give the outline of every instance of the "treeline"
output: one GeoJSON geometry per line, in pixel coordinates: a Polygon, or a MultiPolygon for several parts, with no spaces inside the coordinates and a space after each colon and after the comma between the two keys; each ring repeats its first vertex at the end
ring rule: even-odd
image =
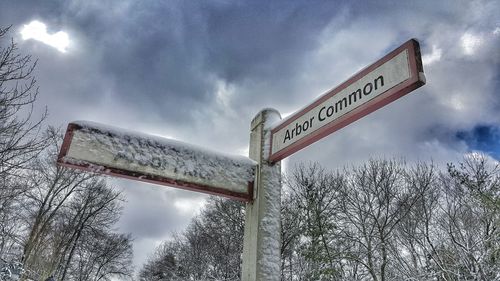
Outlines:
{"type": "Polygon", "coordinates": [[[151,280],[239,280],[241,268],[242,239],[244,228],[244,205],[237,201],[211,197],[199,216],[194,218],[184,232],[175,235],[172,241],[165,242],[157,248],[155,252],[139,272],[139,280],[151,280]]]}
{"type": "Polygon", "coordinates": [[[79,172],[59,167],[55,163],[62,137],[56,129],[44,129],[43,122],[47,113],[35,117],[34,108],[38,93],[36,81],[32,74],[37,62],[30,57],[19,54],[17,46],[13,40],[7,38],[8,28],[0,28],[0,280],[44,280],[53,274],[55,280],[110,280],[114,276],[128,277],[132,275],[132,249],[130,236],[113,232],[113,226],[120,216],[122,197],[118,191],[106,184],[103,178],[93,174],[79,172]]]}
{"type": "MultiPolygon", "coordinates": [[[[372,160],[363,165],[330,173],[316,164],[296,166],[287,176],[282,198],[281,275],[283,281],[308,280],[447,280],[500,280],[500,164],[481,155],[470,154],[459,164],[449,164],[445,170],[439,170],[431,163],[421,163],[411,166],[399,161],[372,160]]],[[[140,271],[139,277],[140,281],[165,280],[239,280],[243,231],[244,204],[211,197],[202,213],[194,219],[186,230],[160,246],[140,271]]]]}

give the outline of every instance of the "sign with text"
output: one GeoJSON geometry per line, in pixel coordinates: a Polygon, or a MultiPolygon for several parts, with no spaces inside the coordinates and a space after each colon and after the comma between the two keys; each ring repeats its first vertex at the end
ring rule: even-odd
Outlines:
{"type": "Polygon", "coordinates": [[[253,197],[253,185],[256,167],[256,162],[244,156],[232,156],[208,150],[174,140],[144,134],[91,122],[80,121],[69,124],[57,162],[63,166],[158,184],[223,196],[242,201],[251,201],[253,197]]]}
{"type": "Polygon", "coordinates": [[[418,42],[412,39],[373,64],[359,72],[337,87],[322,96],[310,105],[294,114],[272,129],[271,152],[269,159],[273,162],[278,161],[311,144],[395,100],[425,84],[425,78],[421,61],[421,56],[418,42]]]}

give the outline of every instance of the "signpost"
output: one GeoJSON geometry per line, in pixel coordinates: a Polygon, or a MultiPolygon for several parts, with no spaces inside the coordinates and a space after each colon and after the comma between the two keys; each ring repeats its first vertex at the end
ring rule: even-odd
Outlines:
{"type": "Polygon", "coordinates": [[[271,280],[280,281],[280,223],[281,171],[280,160],[401,97],[425,84],[418,41],[412,39],[353,76],[306,107],[271,129],[272,120],[282,119],[276,110],[264,109],[252,120],[250,138],[250,158],[221,154],[180,142],[89,122],[75,122],[69,124],[58,159],[59,165],[95,172],[223,196],[246,202],[242,273],[242,281],[271,280]]]}
{"type": "Polygon", "coordinates": [[[231,156],[206,150],[198,147],[173,140],[152,136],[91,122],[74,122],[69,124],[58,159],[58,163],[63,166],[80,169],[162,185],[166,185],[206,193],[223,196],[242,201],[251,201],[253,197],[254,176],[257,163],[244,156],[231,156]]]}
{"type": "Polygon", "coordinates": [[[274,162],[280,160],[363,117],[368,114],[407,94],[417,88],[425,84],[425,78],[421,61],[420,51],[418,42],[412,39],[373,64],[367,67],[319,98],[311,104],[288,118],[272,130],[272,143],[270,160],[274,162]]]}

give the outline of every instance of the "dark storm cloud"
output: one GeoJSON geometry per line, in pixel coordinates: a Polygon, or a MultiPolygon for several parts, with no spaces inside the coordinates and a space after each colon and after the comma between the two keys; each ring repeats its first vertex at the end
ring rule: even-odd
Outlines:
{"type": "MultiPolygon", "coordinates": [[[[292,66],[299,63],[304,49],[312,48],[315,44],[315,33],[310,30],[321,29],[334,15],[335,4],[314,6],[299,3],[290,6],[272,2],[237,2],[228,4],[213,2],[199,4],[183,1],[160,4],[156,1],[141,1],[127,7],[127,19],[108,26],[110,29],[102,34],[111,38],[100,38],[95,41],[105,44],[102,64],[105,73],[113,73],[113,79],[120,89],[119,96],[134,104],[162,112],[164,116],[176,122],[193,121],[186,118],[196,112],[212,106],[215,101],[215,80],[222,80],[227,83],[238,84],[248,80],[275,81],[298,70],[292,66]]],[[[257,92],[252,95],[253,100],[265,97],[268,93],[257,92]]]]}
{"type": "Polygon", "coordinates": [[[0,25],[5,26],[12,25],[16,26],[30,20],[43,18],[43,19],[51,21],[53,23],[57,23],[60,15],[64,10],[59,1],[50,0],[46,1],[28,0],[7,0],[5,1],[1,1],[0,6],[0,25]]]}
{"type": "Polygon", "coordinates": [[[318,5],[311,5],[305,2],[288,5],[281,1],[256,1],[243,4],[209,7],[205,8],[208,38],[208,65],[215,70],[218,76],[230,83],[237,83],[247,79],[253,79],[257,80],[266,79],[275,80],[276,77],[290,75],[299,69],[297,63],[301,61],[305,51],[314,49],[317,44],[317,33],[312,31],[320,30],[334,18],[343,5],[339,3],[325,2],[318,5]]]}
{"type": "MultiPolygon", "coordinates": [[[[105,1],[61,1],[58,6],[54,0],[47,5],[21,1],[21,8],[18,4],[15,9],[43,7],[35,13],[42,19],[61,23],[78,35],[77,42],[85,47],[85,61],[67,61],[66,64],[85,69],[85,64],[98,64],[98,72],[93,76],[81,78],[94,83],[95,91],[84,87],[77,87],[80,92],[72,95],[83,97],[89,103],[95,103],[103,89],[101,84],[112,85],[111,100],[118,100],[127,107],[154,112],[172,122],[189,123],[196,113],[214,105],[217,81],[238,85],[250,81],[264,81],[260,83],[282,83],[282,77],[292,77],[299,70],[303,56],[316,45],[316,30],[321,30],[341,8],[341,2],[326,2],[319,5],[297,2],[292,4],[280,1],[272,2],[263,1],[239,2],[206,2],[201,4],[188,1],[171,1],[166,3],[157,1],[122,1],[118,3],[105,1]]],[[[257,99],[269,96],[269,92],[254,92],[251,99],[257,99]]],[[[75,75],[74,69],[58,75],[64,81],[64,76],[75,75]]],[[[275,93],[271,99],[279,99],[279,94],[275,93]]],[[[61,65],[56,62],[52,67],[57,68],[61,65]]],[[[15,18],[14,23],[21,22],[15,18]]]]}
{"type": "MultiPolygon", "coordinates": [[[[167,131],[179,131],[179,127],[187,125],[197,128],[198,135],[209,128],[224,135],[230,127],[233,143],[231,149],[247,143],[249,120],[262,108],[292,101],[303,93],[294,81],[303,74],[302,66],[308,54],[316,48],[319,31],[329,24],[335,16],[345,10],[343,2],[325,2],[318,5],[310,5],[305,2],[260,1],[242,2],[212,2],[196,3],[188,1],[172,1],[165,3],[156,1],[124,2],[117,3],[86,1],[77,1],[67,5],[61,18],[78,34],[79,43],[84,45],[86,64],[98,64],[96,77],[87,78],[92,82],[93,91],[87,87],[78,87],[76,95],[84,98],[83,104],[99,104],[100,95],[107,95],[108,100],[116,106],[112,114],[128,118],[133,117],[151,123],[160,123],[167,131]],[[235,89],[226,103],[221,103],[218,94],[221,84],[235,89]],[[228,111],[238,112],[232,117],[228,111]]],[[[217,138],[204,144],[228,147],[217,138]]]]}

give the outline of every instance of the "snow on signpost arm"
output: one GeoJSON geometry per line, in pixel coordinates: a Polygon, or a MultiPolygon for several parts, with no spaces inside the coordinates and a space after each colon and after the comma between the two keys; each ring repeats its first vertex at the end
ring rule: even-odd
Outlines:
{"type": "Polygon", "coordinates": [[[58,164],[64,166],[152,183],[223,196],[242,201],[251,201],[253,197],[253,183],[256,166],[256,162],[244,156],[234,156],[211,151],[178,141],[140,133],[86,121],[77,121],[69,124],[58,159],[58,164]]]}

